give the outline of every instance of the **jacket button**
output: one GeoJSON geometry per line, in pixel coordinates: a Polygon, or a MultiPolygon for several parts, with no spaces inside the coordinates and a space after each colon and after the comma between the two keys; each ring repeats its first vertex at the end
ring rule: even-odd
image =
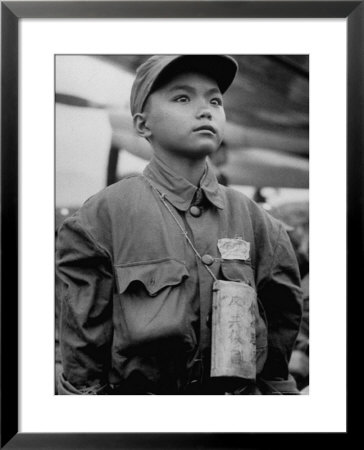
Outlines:
{"type": "Polygon", "coordinates": [[[208,266],[212,265],[214,263],[214,259],[211,255],[205,254],[207,255],[203,255],[201,259],[203,263],[204,264],[208,266]]]}
{"type": "Polygon", "coordinates": [[[201,214],[201,210],[200,208],[196,206],[192,206],[190,209],[190,214],[194,217],[199,217],[201,214]]]}

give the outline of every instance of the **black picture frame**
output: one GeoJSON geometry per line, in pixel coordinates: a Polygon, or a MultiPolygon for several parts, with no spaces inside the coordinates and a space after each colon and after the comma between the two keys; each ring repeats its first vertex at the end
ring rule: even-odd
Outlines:
{"type": "MultiPolygon", "coordinates": [[[[29,2],[6,1],[1,3],[1,62],[2,66],[1,91],[1,448],[12,449],[46,449],[145,448],[255,448],[279,438],[282,445],[307,444],[311,434],[306,432],[299,437],[295,434],[241,433],[85,433],[18,433],[18,426],[18,274],[18,182],[18,60],[19,52],[18,29],[19,20],[23,18],[346,18],[347,22],[347,239],[347,303],[355,295],[364,272],[363,255],[363,185],[362,180],[364,139],[363,135],[364,113],[364,1],[196,1],[192,2],[150,1],[85,2],[81,1],[29,2]]],[[[348,438],[348,433],[338,433],[335,442],[348,438]]],[[[323,440],[316,433],[315,443],[321,445],[323,440]]]]}

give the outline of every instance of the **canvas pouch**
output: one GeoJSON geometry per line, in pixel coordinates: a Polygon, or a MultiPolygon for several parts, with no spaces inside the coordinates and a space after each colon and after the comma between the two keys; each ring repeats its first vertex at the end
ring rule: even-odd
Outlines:
{"type": "Polygon", "coordinates": [[[213,286],[212,340],[211,357],[211,377],[238,377],[250,380],[255,380],[256,376],[256,342],[255,323],[256,317],[255,310],[257,307],[257,297],[255,289],[243,282],[216,280],[213,286]]]}

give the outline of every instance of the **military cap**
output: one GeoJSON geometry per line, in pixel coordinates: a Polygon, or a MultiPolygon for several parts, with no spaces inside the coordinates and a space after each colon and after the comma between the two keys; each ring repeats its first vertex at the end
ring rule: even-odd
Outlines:
{"type": "Polygon", "coordinates": [[[200,73],[204,73],[216,81],[222,94],[224,93],[232,83],[238,70],[238,65],[233,57],[226,55],[154,55],[148,59],[138,67],[133,85],[131,90],[130,105],[132,116],[143,111],[143,108],[148,97],[154,90],[170,80],[174,76],[187,71],[194,71],[200,73]]]}

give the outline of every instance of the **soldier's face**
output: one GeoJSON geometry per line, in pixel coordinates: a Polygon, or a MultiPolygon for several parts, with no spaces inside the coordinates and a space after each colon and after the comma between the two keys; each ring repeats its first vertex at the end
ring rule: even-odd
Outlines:
{"type": "Polygon", "coordinates": [[[216,82],[203,74],[195,73],[184,73],[175,77],[162,87],[150,95],[145,106],[146,124],[151,133],[150,139],[156,151],[160,148],[173,154],[196,159],[204,157],[216,151],[219,147],[223,139],[226,119],[223,104],[222,95],[216,82]]]}

